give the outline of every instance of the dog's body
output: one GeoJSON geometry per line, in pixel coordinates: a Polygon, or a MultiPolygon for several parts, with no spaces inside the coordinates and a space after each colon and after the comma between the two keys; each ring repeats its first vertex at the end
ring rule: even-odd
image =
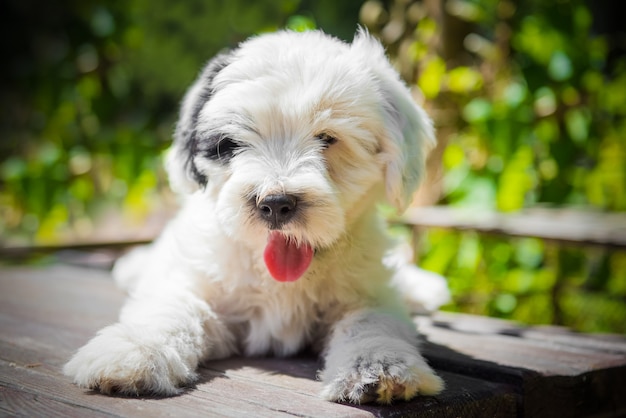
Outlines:
{"type": "Polygon", "coordinates": [[[129,288],[130,296],[118,323],[100,331],[64,368],[79,385],[108,393],[172,395],[194,380],[196,367],[202,362],[241,353],[248,355],[290,355],[309,345],[323,353],[326,367],[320,374],[325,399],[363,402],[375,399],[382,402],[439,392],[444,385],[419,354],[417,334],[397,291],[390,284],[393,273],[382,261],[392,246],[375,206],[386,199],[400,209],[406,205],[423,172],[425,154],[434,141],[429,118],[413,102],[408,92],[388,62],[380,45],[366,34],[359,32],[351,46],[317,32],[297,33],[283,32],[254,38],[210,62],[185,97],[167,166],[173,188],[185,196],[182,210],[152,246],[122,260],[114,273],[129,288]]]}

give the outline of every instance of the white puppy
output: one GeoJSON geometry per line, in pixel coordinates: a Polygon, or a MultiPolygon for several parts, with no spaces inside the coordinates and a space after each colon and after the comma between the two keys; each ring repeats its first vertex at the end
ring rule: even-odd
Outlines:
{"type": "Polygon", "coordinates": [[[322,351],[326,366],[319,376],[324,384],[322,396],[327,400],[358,402],[376,400],[383,403],[441,392],[443,384],[418,352],[418,335],[397,291],[390,286],[393,273],[382,261],[391,246],[375,204],[387,200],[401,211],[409,201],[423,173],[425,156],[434,143],[432,124],[423,110],[414,104],[407,89],[389,63],[379,42],[360,31],[350,45],[318,32],[282,32],[256,37],[211,60],[185,96],[167,166],[173,188],[184,196],[184,207],[146,254],[130,256],[115,269],[116,277],[129,286],[130,296],[117,323],[102,330],[72,358],[64,370],[78,385],[107,393],[173,395],[195,379],[199,363],[240,353],[247,355],[290,355],[309,345],[322,351]]]}

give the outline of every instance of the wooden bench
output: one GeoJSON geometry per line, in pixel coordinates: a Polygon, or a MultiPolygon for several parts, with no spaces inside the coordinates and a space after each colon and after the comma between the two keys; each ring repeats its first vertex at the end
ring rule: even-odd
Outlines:
{"type": "Polygon", "coordinates": [[[93,336],[98,329],[115,321],[125,296],[114,285],[107,270],[93,267],[99,263],[108,265],[110,258],[105,254],[97,253],[84,257],[79,252],[63,258],[89,267],[58,262],[39,267],[7,266],[0,268],[0,416],[87,416],[94,417],[127,416],[150,417],[170,416],[337,417],[529,417],[626,416],[626,340],[620,336],[576,334],[558,327],[523,327],[511,322],[473,316],[444,313],[414,318],[425,339],[424,354],[446,381],[447,389],[437,397],[421,397],[409,402],[398,402],[391,406],[334,404],[320,400],[317,395],[322,385],[315,377],[321,365],[315,357],[307,355],[284,359],[266,358],[234,358],[210,363],[201,369],[199,382],[181,396],[165,399],[109,397],[75,387],[61,372],[61,368],[73,352],[93,336]]]}
{"type": "Polygon", "coordinates": [[[626,248],[626,213],[607,213],[599,211],[547,208],[535,208],[513,213],[488,212],[442,206],[410,208],[400,217],[393,220],[393,222],[411,226],[418,231],[424,228],[442,228],[463,231],[473,231],[510,237],[534,237],[561,244],[593,246],[600,246],[610,248],[626,248]]]}

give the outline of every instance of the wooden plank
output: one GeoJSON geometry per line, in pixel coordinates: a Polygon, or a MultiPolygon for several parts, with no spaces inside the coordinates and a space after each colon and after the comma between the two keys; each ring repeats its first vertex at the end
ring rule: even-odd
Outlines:
{"type": "MultiPolygon", "coordinates": [[[[475,359],[488,361],[501,366],[530,370],[545,376],[575,376],[603,368],[618,367],[626,364],[626,356],[621,352],[609,352],[601,351],[589,346],[585,347],[556,343],[546,339],[526,339],[513,335],[460,332],[452,327],[444,327],[440,325],[433,325],[433,319],[422,317],[416,320],[419,328],[431,344],[454,350],[457,354],[475,359]]],[[[623,340],[622,345],[626,344],[623,340]]]]}
{"type": "MultiPolygon", "coordinates": [[[[518,387],[523,400],[521,409],[524,416],[537,417],[601,415],[618,416],[626,413],[626,399],[622,393],[626,383],[626,356],[624,352],[626,340],[613,339],[611,349],[603,348],[599,350],[587,341],[583,344],[571,344],[561,341],[552,341],[548,338],[526,339],[521,332],[519,335],[488,333],[484,318],[476,318],[479,325],[473,328],[469,325],[471,317],[463,316],[457,328],[453,315],[447,315],[447,321],[442,321],[439,314],[432,318],[418,318],[419,328],[428,340],[424,347],[425,354],[435,368],[469,375],[492,381],[512,384],[518,387]]],[[[494,327],[505,324],[500,321],[493,321],[494,327]]],[[[508,328],[516,328],[513,323],[508,328]]]]}
{"type": "Polygon", "coordinates": [[[584,348],[557,346],[551,344],[550,341],[530,340],[502,335],[464,335],[453,331],[438,329],[426,329],[422,328],[429,341],[438,345],[446,347],[460,354],[476,359],[480,359],[492,362],[500,366],[531,370],[546,376],[577,376],[581,374],[604,368],[617,367],[626,363],[624,355],[609,353],[600,353],[584,348]]]}
{"type": "Polygon", "coordinates": [[[66,348],[74,350],[86,342],[99,329],[116,321],[119,311],[125,298],[125,293],[115,287],[108,272],[98,270],[64,266],[51,266],[47,268],[23,268],[17,267],[0,269],[0,335],[7,341],[24,339],[34,346],[48,344],[58,348],[66,348]]]}
{"type": "Polygon", "coordinates": [[[87,242],[69,242],[56,245],[37,245],[6,247],[0,247],[0,259],[6,259],[14,261],[22,261],[37,255],[56,254],[67,250],[69,255],[73,252],[80,252],[84,253],[92,251],[97,251],[108,250],[113,254],[119,254],[129,247],[148,244],[157,236],[152,235],[143,239],[113,240],[99,240],[87,242]]]}
{"type": "Polygon", "coordinates": [[[392,222],[407,224],[419,227],[432,227],[462,230],[471,230],[483,233],[522,237],[534,237],[554,241],[572,244],[596,245],[626,248],[626,213],[609,213],[585,211],[541,208],[530,209],[514,213],[503,213],[467,210],[444,206],[420,207],[409,208],[403,216],[392,220],[392,222]]]}
{"type": "Polygon", "coordinates": [[[446,383],[446,390],[436,397],[420,397],[408,402],[399,402],[390,407],[379,406],[371,404],[361,405],[355,408],[370,412],[377,417],[387,417],[391,418],[400,417],[438,418],[445,417],[455,418],[462,417],[481,417],[508,418],[517,416],[519,407],[520,399],[513,386],[509,385],[491,383],[484,380],[443,371],[438,371],[446,383]]]}
{"type": "Polygon", "coordinates": [[[248,365],[248,359],[239,359],[232,364],[239,369],[246,369],[244,373],[217,372],[210,368],[214,365],[210,362],[207,367],[200,369],[201,378],[194,391],[195,396],[211,399],[215,398],[242,397],[250,404],[250,413],[257,408],[268,408],[274,411],[305,417],[358,417],[362,418],[371,417],[370,413],[355,409],[351,406],[322,401],[318,396],[320,383],[313,380],[292,377],[280,374],[271,370],[262,371],[248,365]],[[281,380],[287,384],[275,384],[277,380],[281,380]]]}
{"type": "Polygon", "coordinates": [[[550,345],[588,349],[593,351],[620,354],[626,354],[626,337],[614,334],[585,334],[574,332],[565,327],[548,325],[532,326],[526,326],[509,320],[459,313],[436,312],[431,318],[432,326],[449,329],[465,333],[476,334],[502,334],[530,340],[549,341],[550,345]]]}
{"type": "Polygon", "coordinates": [[[108,271],[64,265],[51,265],[53,266],[28,268],[22,267],[3,267],[0,271],[0,303],[8,305],[1,308],[4,312],[10,309],[19,309],[24,306],[36,309],[36,315],[44,315],[46,309],[59,309],[63,312],[68,311],[73,311],[74,307],[66,306],[66,302],[70,301],[85,312],[97,315],[104,314],[110,314],[111,309],[106,307],[108,303],[120,304],[125,298],[124,292],[116,288],[108,271]]]}
{"type": "Polygon", "coordinates": [[[209,413],[213,416],[234,417],[247,416],[253,412],[256,417],[290,416],[289,415],[258,406],[254,408],[239,396],[223,396],[212,399],[201,398],[193,395],[185,395],[160,399],[147,397],[130,398],[105,396],[78,388],[62,377],[40,373],[35,369],[8,366],[5,362],[0,362],[0,386],[34,395],[42,395],[72,407],[77,411],[76,416],[84,409],[94,409],[103,413],[120,416],[157,417],[175,416],[180,417],[195,417],[209,413]]]}
{"type": "Polygon", "coordinates": [[[315,357],[244,359],[235,358],[211,363],[200,371],[201,378],[194,389],[177,398],[159,399],[145,399],[111,398],[83,391],[73,385],[61,374],[60,369],[72,352],[88,339],[102,326],[114,321],[124,298],[123,293],[115,290],[107,272],[64,266],[53,266],[45,269],[30,269],[14,268],[0,271],[0,357],[2,361],[1,386],[12,392],[22,391],[24,399],[37,395],[49,399],[51,403],[67,403],[71,409],[94,408],[104,414],[120,415],[155,414],[152,403],[156,402],[161,409],[160,416],[177,407],[177,415],[192,414],[198,408],[215,411],[227,416],[246,414],[275,416],[281,413],[303,416],[390,416],[394,414],[428,410],[452,411],[452,415],[493,406],[502,411],[512,412],[516,404],[512,390],[506,386],[448,373],[449,388],[441,398],[420,398],[410,403],[399,403],[392,407],[369,405],[359,409],[352,406],[324,402],[317,397],[322,385],[315,377],[320,364],[315,357]]]}
{"type": "MultiPolygon", "coordinates": [[[[372,416],[368,413],[352,409],[348,406],[325,402],[318,397],[320,382],[306,378],[282,375],[276,370],[258,368],[258,363],[245,364],[249,359],[229,359],[225,371],[217,371],[210,368],[199,369],[200,379],[185,394],[174,399],[189,397],[189,402],[194,403],[193,399],[202,399],[200,403],[215,404],[224,415],[238,416],[242,413],[270,416],[274,416],[276,412],[312,417],[341,417],[348,416],[363,417],[372,416]],[[283,379],[286,383],[281,385],[272,384],[277,380],[283,379]],[[230,373],[232,367],[236,372],[230,373]]],[[[58,396],[60,392],[69,392],[76,399],[90,401],[98,399],[98,408],[102,408],[100,401],[110,397],[74,388],[67,378],[61,375],[61,368],[69,356],[67,351],[60,350],[56,351],[51,347],[39,347],[35,350],[28,346],[16,346],[0,341],[0,357],[14,372],[0,373],[0,385],[4,384],[14,388],[17,384],[33,393],[44,393],[48,396],[58,396]],[[56,389],[57,393],[49,393],[50,389],[41,383],[47,379],[64,381],[56,389]],[[19,373],[26,371],[41,376],[30,380],[19,373]],[[74,394],[78,390],[83,396],[74,394]]],[[[269,359],[274,363],[290,363],[290,359],[269,359]]],[[[108,413],[121,413],[116,409],[104,409],[108,413]]],[[[161,398],[154,401],[169,403],[161,398]]]]}
{"type": "MultiPolygon", "coordinates": [[[[79,396],[83,391],[71,385],[68,379],[61,375],[60,369],[72,352],[85,342],[102,326],[114,321],[124,297],[123,293],[115,290],[108,274],[100,271],[63,266],[43,270],[11,269],[2,272],[0,280],[0,357],[4,360],[6,373],[1,373],[0,382],[12,390],[19,388],[33,394],[44,394],[60,402],[75,401],[77,407],[90,406],[95,399],[98,410],[124,416],[124,405],[118,405],[118,399],[99,395],[93,396],[79,396]],[[88,294],[89,304],[82,303],[88,294]],[[73,322],[82,323],[81,327],[73,326],[73,322]],[[40,374],[37,378],[31,377],[33,373],[40,374]],[[54,381],[60,381],[62,385],[55,385],[54,381]],[[110,405],[108,399],[114,399],[110,405]]],[[[370,416],[362,411],[354,411],[349,407],[321,401],[316,392],[294,399],[294,393],[283,389],[283,404],[277,404],[283,411],[276,409],[276,401],[259,403],[258,395],[255,403],[240,394],[258,393],[260,388],[265,388],[262,383],[222,376],[222,379],[206,379],[193,391],[183,396],[157,401],[162,408],[172,403],[178,408],[182,398],[191,403],[188,415],[193,417],[195,408],[208,408],[226,416],[239,416],[252,413],[256,416],[274,416],[289,415],[288,405],[298,413],[308,403],[309,416],[370,416]]],[[[153,411],[148,410],[145,416],[150,416],[153,411]]]]}
{"type": "MultiPolygon", "coordinates": [[[[373,416],[409,416],[428,411],[427,416],[467,416],[480,411],[491,411],[490,416],[509,417],[515,409],[517,402],[513,388],[444,372],[443,377],[447,383],[447,390],[439,397],[421,397],[409,402],[398,402],[392,407],[372,405],[364,405],[357,408],[351,405],[339,405],[322,401],[317,395],[321,389],[321,383],[314,378],[320,362],[314,357],[297,357],[292,359],[260,358],[234,358],[210,363],[200,370],[200,379],[193,390],[182,396],[201,398],[210,403],[220,399],[231,399],[226,406],[219,407],[224,412],[236,407],[240,410],[256,411],[260,408],[312,417],[373,416]],[[241,394],[245,394],[245,399],[241,399],[241,394]]],[[[69,391],[80,407],[88,407],[91,400],[97,400],[96,407],[103,408],[101,401],[108,397],[82,392],[87,395],[87,403],[79,402],[84,396],[75,393],[79,389],[72,387],[64,377],[59,375],[60,368],[64,362],[66,354],[52,351],[31,350],[27,347],[13,347],[0,343],[0,349],[3,359],[10,358],[12,370],[26,370],[64,381],[56,389],[54,394],[45,391],[49,389],[43,377],[33,378],[37,386],[29,386],[29,380],[18,374],[17,380],[7,382],[7,377],[0,377],[0,381],[5,385],[19,384],[30,393],[44,394],[49,397],[59,396],[59,392],[69,391]]],[[[118,414],[122,411],[113,407],[102,411],[118,414]]],[[[68,397],[60,397],[60,402],[68,397]]]]}
{"type": "MultiPolygon", "coordinates": [[[[446,382],[446,391],[435,397],[419,397],[409,402],[396,402],[393,407],[371,404],[356,406],[360,410],[367,411],[378,417],[413,416],[443,416],[447,417],[470,416],[489,411],[488,416],[499,417],[509,417],[515,414],[518,401],[515,389],[509,385],[494,383],[452,373],[442,372],[442,376],[446,382]]],[[[278,388],[286,389],[289,393],[298,392],[313,394],[319,393],[322,388],[321,382],[317,381],[315,377],[321,365],[317,358],[301,356],[289,359],[263,358],[240,359],[234,358],[209,363],[205,367],[223,373],[227,376],[261,382],[265,385],[272,387],[272,393],[278,388]]]]}
{"type": "Polygon", "coordinates": [[[29,400],[39,396],[52,414],[65,411],[65,405],[79,416],[92,409],[105,415],[128,416],[198,415],[198,411],[208,411],[217,416],[284,416],[511,416],[520,413],[526,416],[578,416],[582,413],[626,413],[625,401],[619,392],[626,384],[626,365],[624,340],[613,337],[595,341],[592,337],[563,332],[553,341],[543,331],[500,320],[444,313],[416,320],[429,341],[423,346],[430,363],[440,371],[447,383],[447,391],[436,397],[422,397],[409,402],[399,402],[392,406],[363,405],[358,407],[324,402],[317,397],[322,385],[315,376],[321,365],[314,356],[302,356],[289,359],[259,358],[245,359],[233,358],[211,363],[200,369],[200,382],[181,396],[164,399],[107,397],[77,388],[61,375],[61,367],[73,351],[89,339],[99,328],[114,321],[125,296],[115,288],[108,272],[68,266],[54,266],[47,268],[13,268],[0,270],[0,386],[5,394],[21,393],[12,405],[0,403],[0,411],[36,416],[42,405],[22,406],[29,400]]]}
{"type": "MultiPolygon", "coordinates": [[[[60,370],[68,355],[50,350],[44,351],[40,348],[33,350],[28,347],[10,346],[0,341],[0,352],[2,356],[0,363],[0,386],[12,391],[21,391],[25,393],[24,397],[35,396],[42,396],[56,403],[66,403],[72,409],[80,410],[87,408],[118,416],[197,416],[198,411],[211,411],[211,416],[223,416],[236,417],[253,414],[260,417],[290,416],[294,413],[289,408],[299,414],[307,407],[314,412],[302,415],[315,417],[330,416],[371,416],[365,413],[354,414],[349,407],[323,402],[315,397],[316,394],[300,395],[284,389],[281,394],[274,390],[270,390],[262,381],[248,381],[244,379],[234,379],[223,374],[201,370],[201,379],[195,387],[189,389],[184,395],[171,398],[131,397],[111,397],[74,387],[66,377],[62,376],[60,370]],[[269,398],[261,398],[265,394],[270,394],[269,398]],[[283,401],[278,403],[277,397],[283,401]]],[[[31,411],[29,406],[20,413],[31,411]]]]}
{"type": "Polygon", "coordinates": [[[72,406],[49,397],[45,396],[40,393],[30,393],[20,389],[15,389],[8,387],[0,386],[0,416],[17,416],[40,417],[52,418],[54,417],[63,418],[85,416],[92,418],[116,417],[118,415],[109,414],[87,406],[83,407],[72,406]]]}

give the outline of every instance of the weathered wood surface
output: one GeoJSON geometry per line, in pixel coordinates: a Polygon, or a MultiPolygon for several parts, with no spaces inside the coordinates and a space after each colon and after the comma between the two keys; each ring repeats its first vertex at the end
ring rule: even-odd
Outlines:
{"type": "Polygon", "coordinates": [[[447,389],[438,397],[422,397],[410,402],[399,402],[391,406],[364,405],[356,406],[324,402],[317,397],[322,384],[314,378],[321,365],[317,359],[307,355],[286,359],[262,358],[234,358],[211,363],[201,369],[199,382],[180,396],[165,399],[108,397],[75,387],[60,371],[66,360],[100,328],[115,321],[124,298],[123,293],[115,288],[107,271],[66,265],[55,265],[40,268],[8,267],[0,269],[0,416],[60,416],[130,416],[149,417],[172,416],[238,416],[271,417],[290,416],[321,417],[511,417],[621,416],[626,414],[626,341],[620,337],[578,335],[559,328],[522,328],[510,322],[478,317],[440,313],[431,318],[419,317],[415,321],[429,340],[423,345],[427,357],[447,382],[447,389]]]}
{"type": "Polygon", "coordinates": [[[513,213],[505,213],[478,211],[442,206],[432,207],[413,207],[408,209],[403,216],[394,220],[394,222],[420,227],[433,227],[462,230],[471,230],[481,232],[508,236],[533,237],[559,242],[580,245],[597,245],[620,248],[626,248],[626,213],[609,213],[567,209],[535,208],[513,213]]]}

